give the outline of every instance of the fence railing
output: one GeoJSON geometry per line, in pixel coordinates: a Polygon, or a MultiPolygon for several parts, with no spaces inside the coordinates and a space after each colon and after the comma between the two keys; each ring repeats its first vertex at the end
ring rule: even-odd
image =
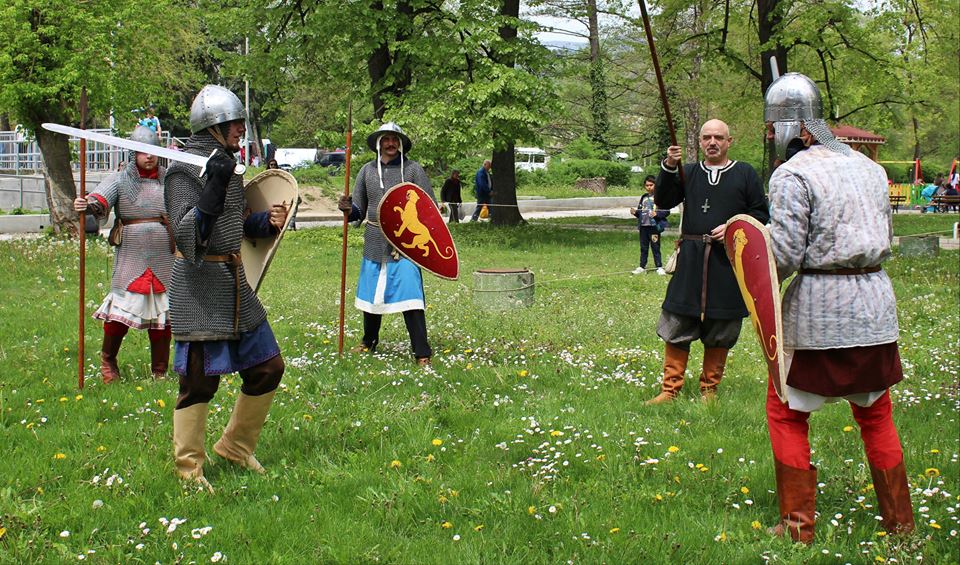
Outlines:
{"type": "MultiPolygon", "coordinates": [[[[19,174],[40,173],[43,169],[43,161],[39,146],[35,139],[25,137],[22,131],[0,131],[0,172],[19,174]]],[[[127,150],[98,142],[88,141],[86,149],[86,165],[88,171],[113,171],[118,169],[121,163],[127,161],[127,150]]],[[[72,155],[71,163],[73,170],[79,170],[79,139],[71,137],[69,141],[72,155]]],[[[169,132],[161,132],[161,143],[164,147],[170,142],[169,132]]],[[[91,131],[108,135],[115,135],[110,129],[92,129],[91,131]]]]}

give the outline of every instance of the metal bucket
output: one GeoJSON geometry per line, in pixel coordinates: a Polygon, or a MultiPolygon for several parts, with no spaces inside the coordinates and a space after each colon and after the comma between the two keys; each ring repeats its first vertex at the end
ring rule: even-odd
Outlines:
{"type": "Polygon", "coordinates": [[[527,269],[482,269],[473,272],[473,299],[475,304],[483,309],[500,310],[532,306],[534,299],[534,274],[527,269]]]}

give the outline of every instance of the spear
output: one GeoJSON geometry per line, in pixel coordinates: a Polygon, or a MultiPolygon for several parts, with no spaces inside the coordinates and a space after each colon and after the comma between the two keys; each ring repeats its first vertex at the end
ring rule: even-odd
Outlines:
{"type": "MultiPolygon", "coordinates": [[[[81,390],[84,386],[84,349],[85,317],[85,273],[86,239],[85,235],[86,219],[86,212],[79,212],[79,240],[80,244],[79,263],[79,329],[78,352],[78,383],[81,390]]],[[[81,138],[79,142],[80,168],[79,198],[86,198],[85,184],[86,180],[86,140],[81,138]]],[[[85,129],[87,109],[87,97],[86,88],[82,87],[80,99],[80,128],[85,129]]]]}
{"type": "MultiPolygon", "coordinates": [[[[660,98],[665,115],[672,146],[678,146],[677,139],[663,80],[658,57],[653,38],[651,26],[644,0],[638,0],[645,32],[658,85],[660,98]]],[[[684,183],[684,177],[682,163],[678,170],[681,183],[684,183]]]]}
{"type": "MultiPolygon", "coordinates": [[[[344,340],[345,300],[346,268],[348,224],[349,212],[344,212],[342,234],[342,245],[340,293],[339,330],[338,352],[341,356],[343,352],[344,340]]],[[[345,181],[344,196],[350,196],[350,171],[352,139],[352,101],[348,103],[348,120],[346,138],[345,173],[345,181]]]]}

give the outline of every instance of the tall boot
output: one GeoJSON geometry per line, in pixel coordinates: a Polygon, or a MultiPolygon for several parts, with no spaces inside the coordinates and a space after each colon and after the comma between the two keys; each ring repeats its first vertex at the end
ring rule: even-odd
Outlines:
{"type": "Polygon", "coordinates": [[[781,522],[771,530],[775,536],[784,536],[787,531],[793,541],[811,544],[814,538],[817,475],[816,468],[812,466],[805,470],[785,465],[775,458],[775,470],[781,522]]]}
{"type": "Polygon", "coordinates": [[[722,378],[729,349],[723,348],[705,348],[702,371],[700,377],[700,391],[704,400],[712,400],[716,395],[717,388],[722,378]]]}
{"type": "Polygon", "coordinates": [[[100,370],[104,384],[109,384],[120,378],[119,368],[117,362],[117,355],[122,344],[124,334],[112,334],[105,331],[100,355],[101,359],[101,365],[100,370]]]}
{"type": "Polygon", "coordinates": [[[648,405],[653,405],[668,402],[674,399],[681,389],[684,382],[684,375],[689,355],[689,351],[680,348],[669,343],[665,343],[664,375],[662,385],[662,390],[660,394],[647,402],[648,405]]]}
{"type": "Polygon", "coordinates": [[[882,471],[871,464],[870,468],[884,529],[891,534],[907,534],[913,531],[915,526],[909,490],[909,486],[903,461],[896,466],[882,471]]]}
{"type": "Polygon", "coordinates": [[[212,487],[203,476],[203,466],[206,459],[205,444],[205,433],[208,410],[208,403],[197,403],[181,409],[174,410],[173,421],[173,437],[175,464],[178,475],[183,479],[197,481],[209,491],[213,492],[212,487]]]}
{"type": "Polygon", "coordinates": [[[228,423],[220,439],[214,446],[214,451],[223,458],[241,466],[259,473],[266,473],[264,469],[254,456],[254,452],[268,412],[276,392],[275,390],[259,396],[250,396],[240,392],[235,407],[228,423]]]}
{"type": "Polygon", "coordinates": [[[162,379],[166,377],[168,367],[170,351],[171,336],[168,334],[157,337],[151,336],[150,345],[151,343],[151,371],[154,379],[162,379]]]}

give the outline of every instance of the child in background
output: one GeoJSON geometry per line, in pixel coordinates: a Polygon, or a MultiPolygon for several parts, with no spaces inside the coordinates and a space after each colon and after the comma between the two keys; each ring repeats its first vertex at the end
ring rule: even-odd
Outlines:
{"type": "Polygon", "coordinates": [[[641,274],[645,272],[649,251],[652,247],[654,262],[659,276],[667,274],[663,268],[660,245],[660,235],[664,230],[667,224],[666,217],[670,214],[669,210],[658,210],[654,203],[655,178],[649,174],[644,181],[645,194],[641,197],[637,208],[630,208],[630,213],[638,219],[638,227],[640,243],[640,262],[638,268],[631,272],[635,274],[641,274]]]}

